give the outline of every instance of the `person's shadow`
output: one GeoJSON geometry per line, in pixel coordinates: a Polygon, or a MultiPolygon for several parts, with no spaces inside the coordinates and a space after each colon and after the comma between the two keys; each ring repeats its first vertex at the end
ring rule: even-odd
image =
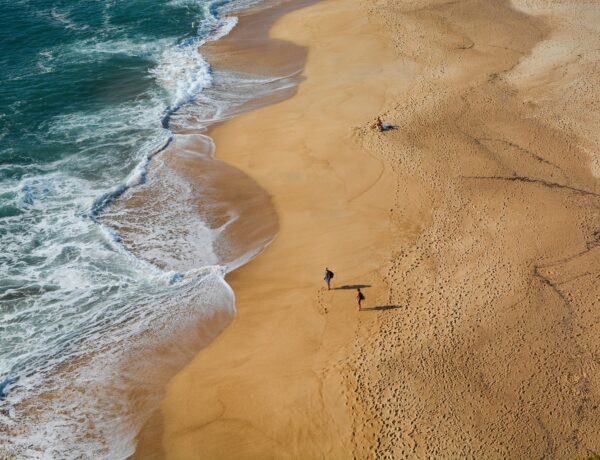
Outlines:
{"type": "MultiPolygon", "coordinates": [[[[365,307],[360,311],[382,311],[400,309],[402,306],[392,305],[385,305],[383,306],[365,307]]],[[[351,290],[371,288],[371,285],[363,284],[354,284],[352,285],[344,285],[333,288],[333,290],[351,290]]]]}
{"type": "Polygon", "coordinates": [[[360,311],[382,311],[400,309],[401,307],[402,306],[391,305],[387,305],[385,306],[365,307],[360,311]]]}
{"type": "Polygon", "coordinates": [[[370,285],[361,284],[358,284],[354,285],[344,285],[337,287],[334,288],[334,290],[352,290],[369,288],[372,286],[370,285]]]}

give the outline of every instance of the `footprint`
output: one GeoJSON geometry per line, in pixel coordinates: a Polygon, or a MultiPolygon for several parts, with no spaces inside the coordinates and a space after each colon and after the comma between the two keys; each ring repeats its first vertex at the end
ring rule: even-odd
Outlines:
{"type": "Polygon", "coordinates": [[[328,313],[328,309],[325,302],[323,298],[323,294],[325,290],[326,289],[322,288],[317,291],[317,310],[320,315],[325,315],[328,313]]]}

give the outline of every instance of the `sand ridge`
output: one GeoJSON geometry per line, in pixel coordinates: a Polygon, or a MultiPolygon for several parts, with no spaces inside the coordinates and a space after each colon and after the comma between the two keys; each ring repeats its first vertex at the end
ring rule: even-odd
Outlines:
{"type": "Polygon", "coordinates": [[[555,107],[569,104],[553,91],[552,105],[540,98],[544,88],[536,87],[536,93],[514,83],[511,72],[539,43],[553,36],[547,21],[522,14],[506,2],[471,2],[431,2],[423,9],[382,1],[371,13],[395,28],[402,51],[425,65],[417,86],[407,99],[389,107],[386,117],[402,126],[398,132],[384,138],[365,131],[365,146],[379,150],[400,176],[394,213],[396,247],[388,268],[389,303],[403,305],[403,311],[380,314],[378,330],[362,348],[376,356],[360,362],[360,371],[347,374],[357,393],[354,414],[361,414],[366,406],[380,417],[355,440],[357,458],[455,457],[480,458],[569,458],[596,454],[600,441],[596,424],[598,416],[597,313],[598,292],[596,267],[598,186],[589,169],[590,156],[579,145],[586,140],[554,123],[555,107]],[[425,226],[414,231],[412,223],[429,210],[425,226]],[[417,29],[427,31],[417,43],[408,39],[417,29]]]}

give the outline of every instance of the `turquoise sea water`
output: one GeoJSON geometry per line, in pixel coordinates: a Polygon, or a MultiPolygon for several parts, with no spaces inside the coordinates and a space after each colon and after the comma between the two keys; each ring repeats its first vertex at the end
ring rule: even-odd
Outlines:
{"type": "Polygon", "coordinates": [[[182,362],[189,358],[183,349],[197,349],[221,331],[234,315],[234,295],[223,279],[226,269],[212,249],[210,229],[201,222],[191,222],[197,231],[194,266],[179,267],[176,263],[155,264],[124,248],[116,228],[97,219],[107,207],[124,192],[145,182],[150,158],[173,139],[169,122],[173,115],[186,110],[214,119],[243,102],[248,87],[265,87],[265,81],[244,76],[215,74],[197,48],[208,39],[217,39],[235,26],[235,18],[226,18],[225,11],[243,6],[240,2],[200,0],[45,0],[1,0],[0,31],[0,340],[0,453],[22,458],[124,458],[133,451],[133,437],[160,398],[155,386],[164,383],[164,367],[177,368],[179,351],[182,362]],[[160,363],[156,361],[175,335],[189,339],[160,363]]]}

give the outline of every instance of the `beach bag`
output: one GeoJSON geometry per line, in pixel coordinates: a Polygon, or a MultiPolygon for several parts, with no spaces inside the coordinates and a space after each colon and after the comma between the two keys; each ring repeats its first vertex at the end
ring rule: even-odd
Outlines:
{"type": "Polygon", "coordinates": [[[363,293],[361,291],[359,294],[359,299],[361,300],[365,300],[365,297],[363,293]]]}

